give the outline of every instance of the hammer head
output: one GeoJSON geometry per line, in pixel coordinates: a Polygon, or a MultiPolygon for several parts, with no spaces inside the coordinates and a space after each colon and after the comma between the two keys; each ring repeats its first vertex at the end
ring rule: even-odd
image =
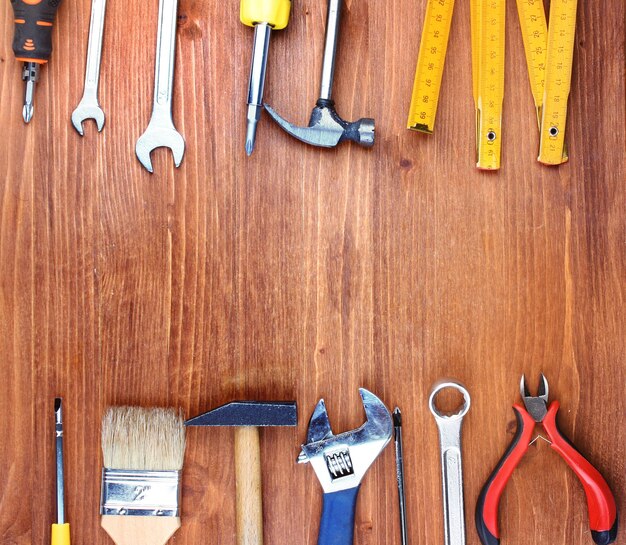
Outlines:
{"type": "Polygon", "coordinates": [[[297,426],[297,406],[295,401],[286,402],[260,401],[234,401],[221,406],[186,421],[184,425],[191,426],[250,426],[254,427],[277,426],[297,426]]]}
{"type": "Polygon", "coordinates": [[[374,119],[364,118],[354,122],[346,122],[337,114],[333,100],[319,99],[312,111],[308,127],[300,127],[286,121],[266,103],[265,108],[268,113],[287,133],[304,142],[319,147],[334,147],[343,141],[353,141],[364,147],[370,147],[374,145],[375,131],[374,119]]]}

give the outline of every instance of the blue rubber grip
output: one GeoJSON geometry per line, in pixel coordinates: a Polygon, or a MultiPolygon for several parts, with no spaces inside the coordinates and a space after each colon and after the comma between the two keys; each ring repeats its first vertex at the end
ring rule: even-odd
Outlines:
{"type": "Polygon", "coordinates": [[[323,506],[318,541],[318,545],[353,545],[355,512],[357,497],[359,491],[360,485],[357,487],[337,492],[323,494],[323,506]]]}

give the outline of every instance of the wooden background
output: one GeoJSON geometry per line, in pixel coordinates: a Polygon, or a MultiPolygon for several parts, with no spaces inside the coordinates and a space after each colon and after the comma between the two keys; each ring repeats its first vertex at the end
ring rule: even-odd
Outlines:
{"type": "MultiPolygon", "coordinates": [[[[252,30],[239,24],[236,1],[180,0],[174,118],[188,145],[184,161],[177,172],[167,151],[154,153],[155,176],[145,172],[134,157],[134,144],[150,118],[158,2],[110,1],[107,12],[100,93],[107,120],[101,135],[89,121],[84,139],[71,128],[70,115],[82,92],[90,0],[65,0],[58,14],[52,62],[42,72],[31,126],[21,123],[22,70],[11,53],[12,14],[9,1],[0,7],[0,180],[0,358],[5,389],[0,397],[3,431],[0,443],[0,544],[46,543],[54,513],[53,396],[63,395],[66,403],[67,507],[75,544],[109,544],[99,525],[100,419],[107,404],[174,405],[192,416],[231,399],[298,399],[300,414],[298,429],[267,429],[262,436],[266,545],[316,543],[322,493],[311,468],[293,464],[315,401],[324,396],[335,432],[360,426],[363,418],[357,388],[363,385],[403,410],[411,545],[443,543],[437,431],[426,404],[431,383],[447,374],[463,380],[472,393],[472,407],[463,427],[468,545],[478,545],[472,517],[477,493],[512,437],[520,374],[526,373],[534,388],[539,372],[546,372],[554,398],[562,402],[560,426],[601,470],[614,489],[622,515],[626,510],[625,299],[624,5],[621,1],[580,2],[568,135],[570,164],[548,169],[535,162],[538,141],[515,4],[508,2],[503,170],[488,175],[473,169],[474,132],[468,2],[457,2],[435,135],[428,137],[404,130],[425,2],[346,1],[334,93],[340,113],[350,120],[369,115],[377,121],[377,144],[370,151],[348,144],[334,150],[311,149],[288,137],[264,115],[253,157],[244,155],[244,113],[252,30]]],[[[502,501],[501,518],[505,544],[590,545],[584,493],[572,473],[544,441],[537,442],[515,474],[502,501]]],[[[235,544],[232,430],[188,430],[182,525],[174,544],[235,544]]],[[[324,0],[297,0],[288,29],[272,36],[265,99],[292,121],[305,123],[317,96],[326,11],[324,0]]],[[[359,500],[355,544],[399,544],[393,452],[389,447],[366,476],[359,500]]]]}

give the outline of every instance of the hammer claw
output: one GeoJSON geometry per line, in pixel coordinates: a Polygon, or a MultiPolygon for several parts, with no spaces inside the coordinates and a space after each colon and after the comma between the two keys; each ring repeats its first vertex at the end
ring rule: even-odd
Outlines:
{"type": "Polygon", "coordinates": [[[311,121],[309,127],[301,127],[293,124],[287,121],[283,118],[274,110],[269,105],[265,104],[265,108],[268,113],[282,129],[292,136],[301,141],[308,144],[319,147],[334,147],[339,143],[344,129],[323,125],[319,123],[320,116],[315,108],[311,116],[311,121]]]}

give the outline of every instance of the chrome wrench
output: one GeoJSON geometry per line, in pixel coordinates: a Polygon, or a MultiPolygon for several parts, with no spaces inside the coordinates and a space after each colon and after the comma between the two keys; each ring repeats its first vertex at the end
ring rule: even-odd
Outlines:
{"type": "Polygon", "coordinates": [[[461,426],[463,418],[470,408],[470,395],[466,388],[459,382],[449,379],[436,382],[433,387],[429,399],[429,406],[438,426],[441,456],[443,496],[444,526],[445,545],[465,545],[465,531],[461,440],[461,426]],[[435,401],[436,396],[443,390],[449,388],[457,390],[463,395],[464,401],[458,412],[450,414],[443,413],[437,407],[435,401]]]}
{"type": "Polygon", "coordinates": [[[159,0],[159,8],[155,70],[153,109],[150,121],[146,130],[139,138],[136,143],[136,154],[138,159],[147,170],[152,173],[153,169],[150,155],[153,150],[159,147],[169,147],[173,154],[175,164],[177,168],[182,161],[185,149],[185,142],[181,134],[175,129],[172,118],[172,98],[175,57],[177,10],[177,0],[159,0]]]}
{"type": "Polygon", "coordinates": [[[97,95],[98,91],[101,57],[106,4],[106,0],[92,0],[91,17],[89,31],[84,88],[83,95],[78,105],[71,115],[71,120],[74,127],[81,136],[84,134],[82,124],[86,119],[94,119],[99,133],[102,129],[105,121],[105,115],[99,104],[97,95]]]}
{"type": "Polygon", "coordinates": [[[380,399],[362,387],[359,390],[367,420],[362,426],[355,430],[333,435],[323,399],[319,401],[311,417],[307,435],[307,443],[302,446],[302,450],[297,460],[300,463],[310,463],[318,477],[324,493],[323,504],[318,540],[318,545],[352,545],[354,537],[354,522],[357,497],[362,479],[371,465],[389,442],[393,431],[392,417],[380,399]]]}

